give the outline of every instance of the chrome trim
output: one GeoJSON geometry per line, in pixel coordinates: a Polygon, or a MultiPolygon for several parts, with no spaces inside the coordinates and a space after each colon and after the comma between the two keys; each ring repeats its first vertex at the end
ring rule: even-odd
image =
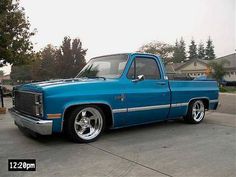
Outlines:
{"type": "MultiPolygon", "coordinates": [[[[112,121],[112,126],[114,126],[114,116],[113,114],[118,113],[132,112],[137,111],[143,111],[147,110],[160,109],[173,107],[177,107],[188,106],[191,101],[195,99],[206,99],[211,103],[207,97],[197,97],[190,99],[190,101],[189,102],[179,103],[170,104],[164,105],[146,106],[142,107],[124,108],[118,109],[112,109],[110,105],[106,103],[102,102],[87,102],[71,105],[65,108],[63,113],[62,116],[62,123],[64,120],[65,111],[70,107],[73,106],[87,105],[94,104],[103,104],[109,106],[110,109],[112,114],[112,121]]],[[[210,101],[216,102],[216,100],[212,100],[210,101]]],[[[63,128],[63,126],[61,126],[61,131],[63,128]]]]}
{"type": "Polygon", "coordinates": [[[113,109],[112,112],[115,113],[120,113],[127,112],[129,110],[127,108],[124,108],[120,109],[113,109]]]}
{"type": "Polygon", "coordinates": [[[79,136],[81,139],[86,140],[91,140],[97,137],[101,133],[104,123],[104,121],[100,112],[96,109],[92,107],[85,107],[77,114],[74,123],[74,129],[78,137],[79,136]],[[88,113],[90,114],[87,114],[88,113]]]}
{"type": "MultiPolygon", "coordinates": [[[[14,96],[12,99],[15,101],[15,92],[24,93],[28,93],[34,95],[35,99],[35,106],[36,112],[35,110],[36,115],[34,115],[40,118],[44,117],[44,111],[43,100],[44,102],[43,97],[43,93],[41,92],[35,92],[27,91],[17,90],[13,90],[14,96]],[[41,103],[37,102],[37,96],[39,96],[41,100],[41,103]],[[39,111],[40,109],[40,113],[39,111]]],[[[15,107],[15,104],[12,105],[15,107]]]]}
{"type": "Polygon", "coordinates": [[[30,91],[18,90],[14,90],[14,92],[21,92],[26,93],[37,94],[42,95],[44,93],[40,92],[34,92],[30,91]]]}
{"type": "Polygon", "coordinates": [[[39,119],[35,117],[24,115],[15,110],[16,109],[11,108],[9,111],[14,119],[16,124],[16,125],[30,129],[32,131],[42,135],[48,135],[52,134],[52,127],[53,121],[51,120],[45,120],[39,119]]]}
{"type": "MultiPolygon", "coordinates": [[[[173,108],[178,107],[188,106],[190,101],[194,100],[193,99],[198,99],[196,98],[194,98],[190,100],[189,102],[180,103],[176,103],[169,105],[170,104],[166,105],[159,105],[151,106],[137,107],[129,108],[125,109],[127,108],[117,109],[113,109],[112,112],[115,113],[129,112],[140,111],[146,110],[159,109],[173,107],[173,108]]],[[[219,101],[217,100],[211,100],[210,99],[210,103],[214,103],[219,101]]],[[[203,98],[203,97],[200,99],[207,99],[209,100],[208,98],[203,98]]],[[[201,98],[198,98],[199,99],[201,98]]]]}
{"type": "Polygon", "coordinates": [[[192,115],[195,122],[199,122],[204,118],[205,114],[205,107],[202,100],[199,100],[195,101],[192,107],[192,115]]]}
{"type": "Polygon", "coordinates": [[[169,108],[170,106],[170,104],[166,104],[168,105],[162,105],[150,106],[138,107],[128,108],[128,112],[140,111],[151,110],[156,109],[169,108]]]}
{"type": "Polygon", "coordinates": [[[213,100],[208,101],[211,103],[218,103],[220,101],[217,99],[213,100]]]}
{"type": "Polygon", "coordinates": [[[171,104],[171,107],[177,107],[188,106],[189,103],[187,102],[185,103],[177,103],[171,104]]]}
{"type": "Polygon", "coordinates": [[[191,98],[188,103],[189,103],[193,100],[196,100],[199,99],[197,100],[202,99],[207,99],[209,103],[210,101],[211,100],[207,97],[193,97],[195,98],[191,98]]]}

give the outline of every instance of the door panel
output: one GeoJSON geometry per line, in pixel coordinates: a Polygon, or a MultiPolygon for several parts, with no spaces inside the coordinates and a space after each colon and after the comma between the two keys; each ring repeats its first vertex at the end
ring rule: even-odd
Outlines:
{"type": "Polygon", "coordinates": [[[133,62],[129,71],[128,76],[129,79],[125,93],[126,93],[126,100],[128,112],[127,115],[126,124],[130,125],[133,124],[138,124],[157,121],[166,119],[169,111],[170,103],[170,94],[168,85],[168,81],[163,79],[160,72],[158,64],[155,59],[149,58],[136,58],[133,62]],[[146,78],[142,81],[133,82],[132,80],[136,78],[141,74],[146,78]]]}

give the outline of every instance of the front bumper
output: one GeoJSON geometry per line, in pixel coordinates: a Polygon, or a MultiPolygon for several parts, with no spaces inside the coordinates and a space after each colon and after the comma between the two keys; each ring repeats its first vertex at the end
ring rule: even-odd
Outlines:
{"type": "Polygon", "coordinates": [[[42,135],[48,135],[52,134],[52,127],[53,121],[51,120],[42,120],[35,117],[30,116],[26,115],[24,115],[20,113],[13,108],[12,107],[9,111],[14,119],[16,124],[17,125],[23,127],[24,127],[31,130],[32,131],[42,135]]]}

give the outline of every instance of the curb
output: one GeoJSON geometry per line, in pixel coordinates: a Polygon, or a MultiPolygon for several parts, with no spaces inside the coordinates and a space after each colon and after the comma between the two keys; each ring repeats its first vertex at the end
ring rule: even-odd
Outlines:
{"type": "Polygon", "coordinates": [[[218,94],[223,95],[231,95],[236,96],[236,93],[224,93],[221,92],[218,94]]]}

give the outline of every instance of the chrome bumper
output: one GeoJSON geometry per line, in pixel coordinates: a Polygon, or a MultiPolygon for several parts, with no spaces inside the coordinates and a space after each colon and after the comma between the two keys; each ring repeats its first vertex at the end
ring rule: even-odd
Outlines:
{"type": "Polygon", "coordinates": [[[48,135],[52,134],[52,125],[53,121],[51,120],[42,120],[35,117],[30,116],[26,115],[24,115],[15,110],[16,109],[10,108],[9,111],[14,119],[16,124],[16,125],[30,129],[32,131],[42,135],[48,135]]]}

